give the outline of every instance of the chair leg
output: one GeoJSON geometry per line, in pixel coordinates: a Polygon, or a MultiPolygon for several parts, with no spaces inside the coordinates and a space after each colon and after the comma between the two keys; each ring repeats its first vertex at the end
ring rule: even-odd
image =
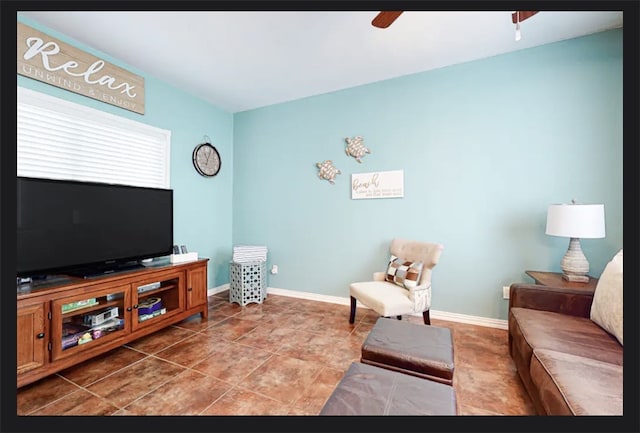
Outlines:
{"type": "Polygon", "coordinates": [[[430,325],[430,315],[429,311],[431,310],[427,310],[423,312],[423,316],[424,324],[426,325],[430,325]]]}
{"type": "Polygon", "coordinates": [[[352,295],[350,298],[351,303],[350,314],[349,323],[352,324],[353,324],[355,319],[356,305],[356,297],[355,299],[352,295]]]}
{"type": "Polygon", "coordinates": [[[397,315],[397,320],[402,320],[402,316],[401,315],[397,315]]]}

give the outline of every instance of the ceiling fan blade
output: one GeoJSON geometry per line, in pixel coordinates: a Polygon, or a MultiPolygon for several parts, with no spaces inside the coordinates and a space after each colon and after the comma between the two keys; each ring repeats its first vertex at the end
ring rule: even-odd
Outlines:
{"type": "Polygon", "coordinates": [[[512,23],[517,23],[518,19],[517,15],[519,12],[519,21],[521,22],[525,20],[538,13],[538,11],[519,11],[512,13],[512,23]]]}
{"type": "Polygon", "coordinates": [[[390,26],[404,11],[381,11],[372,21],[372,25],[379,28],[386,28],[390,26]]]}

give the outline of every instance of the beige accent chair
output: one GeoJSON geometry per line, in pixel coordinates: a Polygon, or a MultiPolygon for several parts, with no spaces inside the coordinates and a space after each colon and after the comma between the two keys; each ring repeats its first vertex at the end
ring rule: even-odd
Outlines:
{"type": "Polygon", "coordinates": [[[424,263],[418,284],[415,288],[407,289],[393,282],[385,281],[386,272],[374,272],[373,281],[357,282],[350,284],[350,293],[351,307],[349,323],[354,323],[357,301],[375,311],[383,317],[389,317],[396,316],[400,321],[402,315],[418,313],[422,313],[425,324],[430,325],[430,318],[429,311],[431,303],[431,282],[432,270],[438,262],[444,247],[438,243],[431,243],[400,239],[393,239],[390,246],[390,253],[407,261],[424,263]]]}

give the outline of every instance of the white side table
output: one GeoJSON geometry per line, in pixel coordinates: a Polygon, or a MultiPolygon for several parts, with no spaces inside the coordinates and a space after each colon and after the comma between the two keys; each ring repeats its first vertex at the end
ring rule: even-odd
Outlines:
{"type": "Polygon", "coordinates": [[[242,306],[252,302],[261,303],[266,299],[266,262],[262,261],[254,262],[232,262],[230,264],[230,302],[236,302],[242,306]]]}

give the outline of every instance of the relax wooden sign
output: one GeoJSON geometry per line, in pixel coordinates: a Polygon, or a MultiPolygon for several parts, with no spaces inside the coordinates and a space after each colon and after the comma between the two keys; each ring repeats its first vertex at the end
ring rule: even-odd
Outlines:
{"type": "Polygon", "coordinates": [[[139,76],[47,35],[22,23],[17,22],[17,73],[24,76],[132,111],[137,113],[144,114],[144,78],[139,76]]]}

